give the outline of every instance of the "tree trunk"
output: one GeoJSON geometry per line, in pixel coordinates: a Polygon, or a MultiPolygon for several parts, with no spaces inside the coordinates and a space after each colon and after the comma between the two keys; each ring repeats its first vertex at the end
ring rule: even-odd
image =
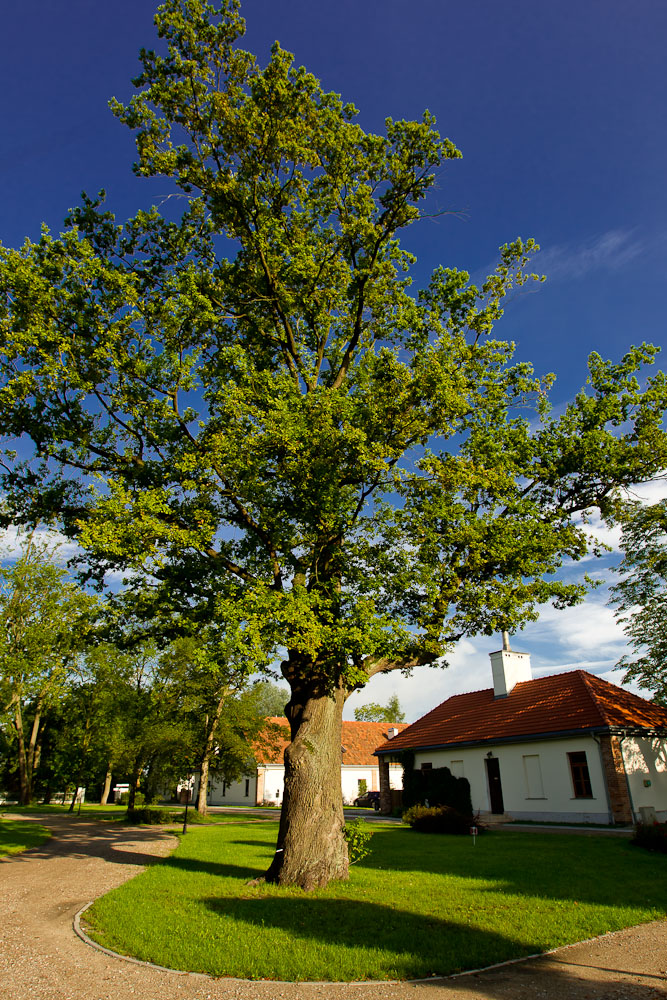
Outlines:
{"type": "Polygon", "coordinates": [[[316,682],[305,684],[292,683],[292,697],[285,710],[291,727],[292,741],[285,751],[285,782],[277,849],[266,877],[267,881],[283,884],[295,884],[306,890],[325,886],[329,881],[346,879],[348,875],[348,853],[343,831],[344,822],[341,784],[342,734],[342,713],[346,695],[340,688],[329,694],[318,692],[316,682]]]}
{"type": "Polygon", "coordinates": [[[140,781],[141,771],[141,762],[137,761],[129,782],[128,805],[128,811],[133,810],[135,806],[136,795],[140,781]]]}
{"type": "Polygon", "coordinates": [[[202,815],[206,815],[207,811],[207,796],[209,772],[209,754],[205,754],[201,762],[199,783],[196,806],[197,812],[202,815]]]}
{"type": "Polygon", "coordinates": [[[18,753],[19,795],[19,805],[26,805],[30,803],[32,798],[32,773],[28,765],[25,742],[21,704],[17,700],[14,715],[13,724],[17,735],[18,753]]]}
{"type": "Polygon", "coordinates": [[[207,811],[207,799],[209,768],[215,745],[215,740],[223,710],[231,690],[225,686],[218,699],[213,717],[209,720],[208,714],[206,718],[206,743],[200,767],[200,777],[196,807],[198,813],[205,815],[207,811]]]}
{"type": "Polygon", "coordinates": [[[102,793],[100,800],[100,805],[107,805],[108,799],[110,793],[112,777],[112,770],[110,765],[106,772],[104,785],[102,793]]]}

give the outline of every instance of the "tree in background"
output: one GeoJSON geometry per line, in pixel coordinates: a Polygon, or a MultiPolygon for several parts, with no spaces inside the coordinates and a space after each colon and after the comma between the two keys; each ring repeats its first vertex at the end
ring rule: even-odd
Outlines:
{"type": "Polygon", "coordinates": [[[23,537],[21,555],[16,561],[0,568],[0,711],[10,724],[17,764],[20,804],[32,801],[34,773],[39,762],[39,749],[48,710],[63,695],[79,655],[87,641],[98,601],[67,580],[67,571],[54,563],[54,555],[46,543],[32,533],[23,537]]]}
{"type": "Polygon", "coordinates": [[[636,504],[629,505],[623,525],[621,545],[625,555],[619,569],[624,578],[612,588],[612,604],[616,605],[618,621],[622,624],[634,650],[634,657],[624,656],[617,665],[626,668],[625,681],[635,680],[641,688],[648,690],[656,701],[667,705],[667,499],[651,506],[636,504]]]}
{"type": "Polygon", "coordinates": [[[185,771],[199,771],[197,810],[204,815],[207,810],[207,792],[210,772],[231,782],[249,772],[254,765],[253,745],[265,727],[266,717],[262,710],[273,694],[266,682],[248,690],[248,677],[255,665],[245,663],[243,655],[238,660],[223,635],[217,637],[214,629],[210,628],[194,636],[177,639],[160,655],[161,672],[179,692],[179,709],[187,734],[185,741],[187,757],[184,763],[185,771]]]}
{"type": "Polygon", "coordinates": [[[502,247],[498,269],[478,288],[463,271],[441,266],[417,295],[409,290],[413,257],[397,243],[445,164],[460,155],[427,112],[421,121],[387,121],[384,135],[366,134],[355,121],[356,110],[322,88],[276,44],[265,69],[236,44],[244,29],[237,1],[167,0],[155,15],[162,51],[144,51],[136,96],[113,110],[136,134],[139,175],[162,177],[184,196],[180,219],[151,208],[120,227],[99,200],[86,199],[71,215],[69,232],[0,253],[3,349],[0,359],[0,431],[34,445],[24,462],[10,455],[2,482],[7,518],[26,522],[57,515],[65,533],[85,546],[90,574],[101,583],[109,567],[130,570],[128,588],[142,589],[145,617],[190,619],[193,629],[215,624],[252,664],[282,653],[291,741],[285,753],[285,788],[277,849],[266,878],[307,888],[348,876],[340,780],[341,721],[345,699],[377,673],[435,663],[463,636],[519,629],[548,600],[564,607],[581,599],[586,585],[558,580],[558,569],[591,549],[580,514],[594,508],[613,520],[620,487],[652,477],[667,459],[663,422],[667,385],[660,372],[640,387],[636,373],[656,356],[652,347],[632,348],[618,364],[591,355],[588,384],[559,418],[550,416],[546,394],[552,379],[536,377],[528,363],[512,363],[513,344],[490,338],[508,292],[536,277],[526,272],[534,241],[502,247]]]}
{"type": "Polygon", "coordinates": [[[405,714],[401,708],[398,696],[393,694],[385,707],[377,703],[368,703],[358,707],[354,711],[355,720],[360,721],[386,722],[401,723],[405,721],[405,714]]]}

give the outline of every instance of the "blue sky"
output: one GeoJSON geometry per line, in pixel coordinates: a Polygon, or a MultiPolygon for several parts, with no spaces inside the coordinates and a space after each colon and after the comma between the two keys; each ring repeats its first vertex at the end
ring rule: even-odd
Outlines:
{"type": "MultiPolygon", "coordinates": [[[[667,77],[664,60],[667,5],[638,0],[631,7],[616,0],[557,3],[425,0],[411,5],[390,0],[248,0],[242,8],[249,26],[244,44],[264,63],[275,38],[328,87],[358,106],[363,127],[380,132],[385,116],[418,118],[426,106],[436,115],[441,132],[459,145],[464,157],[441,172],[428,208],[448,213],[411,227],[403,244],[418,255],[417,282],[438,265],[465,267],[477,275],[493,267],[499,245],[520,236],[537,238],[543,249],[534,266],[548,275],[546,284],[514,299],[496,333],[517,343],[517,356],[558,375],[553,401],[562,406],[584,381],[586,358],[591,349],[615,358],[632,342],[664,343],[664,297],[667,250],[667,77]]],[[[0,62],[0,182],[0,241],[11,246],[38,235],[42,221],[57,231],[68,208],[78,203],[80,191],[106,188],[110,205],[121,219],[168,193],[159,182],[140,181],[132,175],[133,139],[106,109],[109,97],[129,98],[140,45],[152,46],[154,3],[142,0],[98,4],[85,0],[35,0],[30,4],[10,4],[3,13],[2,58],[0,62]]],[[[599,590],[581,610],[547,614],[514,643],[532,653],[536,674],[583,663],[605,676],[623,650],[622,638],[599,590]]],[[[449,672],[429,672],[423,679],[381,678],[349,705],[399,692],[413,718],[452,692],[488,685],[490,640],[479,640],[458,649],[449,672]]]]}

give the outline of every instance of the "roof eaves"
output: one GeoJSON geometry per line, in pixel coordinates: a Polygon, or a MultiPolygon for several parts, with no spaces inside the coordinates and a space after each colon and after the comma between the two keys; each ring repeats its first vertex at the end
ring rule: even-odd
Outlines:
{"type": "MultiPolygon", "coordinates": [[[[612,732],[612,728],[607,725],[591,727],[582,727],[576,729],[553,731],[531,734],[523,734],[515,736],[497,737],[490,737],[482,740],[456,741],[446,743],[424,744],[403,747],[393,752],[398,753],[406,750],[417,752],[432,750],[474,748],[472,747],[516,743],[526,743],[534,741],[543,741],[551,739],[560,739],[580,735],[591,735],[595,733],[612,732]]],[[[374,756],[384,756],[392,753],[392,747],[375,749],[374,756]]]]}

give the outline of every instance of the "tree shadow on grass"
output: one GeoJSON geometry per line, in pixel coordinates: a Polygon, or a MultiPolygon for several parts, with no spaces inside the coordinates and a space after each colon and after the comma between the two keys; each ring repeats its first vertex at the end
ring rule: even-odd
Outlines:
{"type": "MultiPolygon", "coordinates": [[[[257,946],[254,965],[268,978],[283,978],[285,974],[280,945],[265,933],[274,929],[289,934],[292,954],[302,949],[307,956],[307,941],[316,943],[318,952],[331,948],[330,966],[340,971],[336,978],[347,980],[375,978],[397,979],[416,978],[448,974],[465,969],[534,953],[540,947],[533,941],[516,941],[504,935],[431,915],[416,914],[406,910],[359,900],[314,897],[303,895],[284,897],[209,898],[201,901],[214,913],[257,928],[257,946]]],[[[300,978],[298,968],[293,968],[286,978],[300,978]]],[[[326,978],[327,973],[316,973],[301,978],[326,978]]]]}
{"type": "Polygon", "coordinates": [[[646,907],[647,903],[667,913],[667,857],[650,855],[631,845],[629,841],[601,836],[584,838],[565,834],[548,836],[518,832],[486,833],[473,846],[471,837],[419,833],[411,830],[375,832],[371,844],[371,855],[361,862],[362,868],[398,872],[422,872],[437,876],[451,876],[489,882],[488,892],[505,891],[526,896],[565,900],[617,907],[646,907]]]}
{"type": "Polygon", "coordinates": [[[213,862],[200,859],[177,856],[170,856],[161,860],[161,865],[166,868],[175,868],[191,874],[202,873],[220,877],[241,879],[246,881],[262,876],[268,868],[269,860],[263,862],[257,867],[244,866],[226,863],[213,862]]]}

